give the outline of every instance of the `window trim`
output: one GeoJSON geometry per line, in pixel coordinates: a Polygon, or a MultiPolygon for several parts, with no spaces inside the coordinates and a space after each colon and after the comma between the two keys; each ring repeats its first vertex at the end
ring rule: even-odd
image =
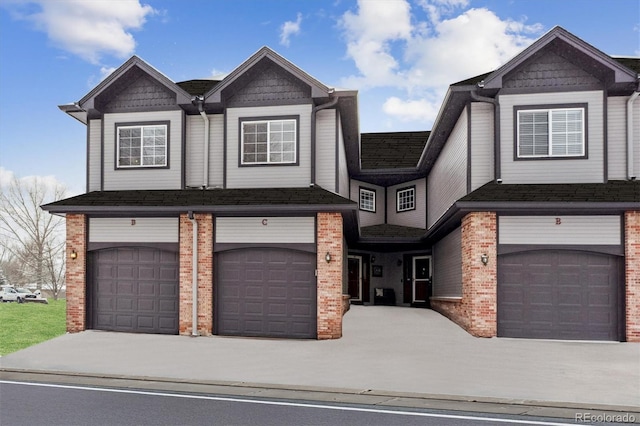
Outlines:
{"type": "Polygon", "coordinates": [[[359,210],[368,212],[372,213],[376,213],[376,190],[371,188],[363,187],[359,187],[358,198],[358,204],[359,210]],[[362,199],[361,199],[363,191],[364,191],[368,192],[372,194],[372,202],[373,208],[372,210],[368,209],[362,207],[362,199]]]}
{"type": "Polygon", "coordinates": [[[146,170],[153,169],[166,169],[170,168],[170,120],[164,120],[162,121],[123,122],[118,122],[114,123],[114,170],[137,170],[142,169],[146,170]],[[165,165],[146,165],[120,166],[119,148],[120,146],[119,131],[120,128],[135,127],[152,127],[155,126],[165,126],[166,130],[165,151],[165,165]]]}
{"type": "MultiPolygon", "coordinates": [[[[572,103],[568,104],[550,104],[528,105],[513,106],[513,147],[514,145],[513,155],[514,161],[564,160],[588,159],[589,146],[588,143],[588,133],[589,129],[588,122],[588,103],[572,103]],[[519,140],[519,113],[525,111],[530,111],[545,110],[549,112],[553,110],[567,110],[570,109],[583,109],[582,129],[583,141],[583,154],[579,155],[541,155],[521,156],[519,152],[520,151],[519,140]]],[[[549,151],[551,148],[551,143],[549,143],[549,151]]]]}
{"type": "Polygon", "coordinates": [[[248,167],[299,166],[300,138],[300,115],[284,115],[282,116],[270,116],[248,117],[240,117],[238,120],[238,167],[248,167]],[[243,124],[249,122],[272,122],[275,121],[294,121],[295,123],[295,158],[293,162],[268,162],[245,163],[243,157],[243,149],[244,141],[243,124]]]}
{"type": "Polygon", "coordinates": [[[396,213],[401,213],[416,210],[416,187],[417,186],[414,185],[410,186],[396,189],[396,213]],[[413,193],[413,206],[410,208],[400,209],[400,195],[402,192],[406,192],[408,191],[412,191],[413,193]]]}

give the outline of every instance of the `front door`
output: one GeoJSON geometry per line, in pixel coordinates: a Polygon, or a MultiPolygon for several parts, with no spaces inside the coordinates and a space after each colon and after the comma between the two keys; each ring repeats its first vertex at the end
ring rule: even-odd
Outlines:
{"type": "Polygon", "coordinates": [[[362,256],[348,256],[348,292],[350,296],[352,301],[362,302],[362,256]]]}
{"type": "Polygon", "coordinates": [[[431,256],[414,256],[412,260],[412,303],[427,304],[429,299],[429,290],[431,279],[431,256]]]}

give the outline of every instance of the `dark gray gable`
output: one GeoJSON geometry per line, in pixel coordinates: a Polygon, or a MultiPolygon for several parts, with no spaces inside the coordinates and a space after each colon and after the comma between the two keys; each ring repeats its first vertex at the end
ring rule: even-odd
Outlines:
{"type": "Polygon", "coordinates": [[[311,87],[306,84],[268,58],[264,58],[240,76],[229,86],[222,91],[223,99],[227,106],[269,105],[311,102],[311,87]]]}
{"type": "Polygon", "coordinates": [[[164,109],[176,105],[176,93],[171,91],[166,87],[137,67],[132,67],[107,89],[96,98],[96,108],[104,113],[122,112],[145,111],[160,109],[164,109]]]}

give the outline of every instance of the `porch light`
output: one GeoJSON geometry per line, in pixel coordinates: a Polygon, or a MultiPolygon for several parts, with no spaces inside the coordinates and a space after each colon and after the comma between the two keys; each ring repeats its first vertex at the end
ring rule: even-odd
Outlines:
{"type": "Polygon", "coordinates": [[[76,253],[75,249],[72,249],[71,254],[70,252],[70,257],[73,261],[74,260],[77,258],[77,251],[76,253]]]}
{"type": "Polygon", "coordinates": [[[489,260],[488,255],[483,253],[480,258],[483,265],[487,265],[489,260]]]}
{"type": "Polygon", "coordinates": [[[327,263],[330,263],[332,258],[329,252],[327,252],[325,256],[325,259],[327,263]]]}

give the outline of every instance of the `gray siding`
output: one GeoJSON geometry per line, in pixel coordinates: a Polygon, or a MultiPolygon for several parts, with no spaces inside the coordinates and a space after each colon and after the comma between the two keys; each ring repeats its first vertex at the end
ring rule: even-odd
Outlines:
{"type": "Polygon", "coordinates": [[[226,120],[227,126],[227,188],[304,187],[310,185],[311,171],[311,160],[310,156],[311,150],[310,138],[311,132],[311,104],[304,105],[294,105],[266,107],[228,108],[226,120]],[[299,115],[299,126],[298,165],[239,166],[239,119],[246,117],[267,117],[274,118],[280,116],[292,116],[299,115]]]}
{"type": "Polygon", "coordinates": [[[152,112],[104,114],[104,190],[151,189],[181,189],[182,143],[182,111],[158,111],[152,112]],[[138,123],[170,120],[169,149],[169,168],[161,168],[115,169],[116,144],[115,123],[138,123]]]}
{"type": "Polygon", "coordinates": [[[584,91],[582,92],[573,92],[507,95],[500,96],[501,169],[503,182],[507,184],[546,183],[574,183],[603,182],[604,178],[603,95],[602,91],[584,91]],[[588,158],[584,159],[514,160],[514,116],[513,107],[524,105],[542,105],[567,104],[572,103],[588,103],[587,152],[588,158]]]}
{"type": "Polygon", "coordinates": [[[376,209],[375,213],[361,210],[358,210],[360,227],[364,227],[373,225],[384,224],[385,222],[385,188],[383,187],[355,180],[351,180],[351,190],[350,199],[359,204],[359,191],[360,187],[376,191],[376,209]]]}
{"type": "Polygon", "coordinates": [[[488,182],[494,180],[494,105],[487,103],[479,103],[475,102],[471,104],[471,127],[470,131],[471,135],[470,145],[471,151],[470,161],[471,173],[471,192],[488,182]]]}
{"type": "Polygon", "coordinates": [[[89,218],[89,242],[93,243],[108,242],[133,243],[179,243],[179,218],[89,218]]]}
{"type": "Polygon", "coordinates": [[[101,110],[109,113],[139,111],[147,109],[159,109],[175,108],[176,102],[176,94],[149,76],[143,73],[131,72],[127,74],[127,82],[128,86],[111,99],[108,103],[100,108],[101,110]]]}
{"type": "Polygon", "coordinates": [[[447,210],[455,201],[467,194],[467,110],[465,109],[460,116],[449,138],[428,177],[427,201],[428,213],[428,227],[432,226],[447,210]]]}
{"type": "Polygon", "coordinates": [[[339,194],[344,197],[349,197],[350,179],[348,171],[347,161],[346,156],[346,151],[342,129],[340,121],[338,123],[338,139],[339,146],[338,157],[339,179],[339,194]]]}
{"type": "MultiPolygon", "coordinates": [[[[203,185],[204,161],[204,121],[200,115],[186,116],[186,158],[185,175],[187,187],[199,187],[203,185]]],[[[222,114],[208,115],[209,123],[209,162],[208,187],[221,187],[223,184],[223,166],[224,162],[223,155],[224,119],[222,114]]]]}
{"type": "Polygon", "coordinates": [[[336,110],[329,109],[318,111],[316,118],[316,183],[325,189],[332,191],[336,191],[336,166],[336,110]]]}
{"type": "Polygon", "coordinates": [[[623,180],[627,178],[627,147],[626,134],[627,130],[626,121],[626,105],[627,97],[611,97],[607,98],[608,106],[608,178],[614,180],[623,180]]]}
{"type": "Polygon", "coordinates": [[[215,243],[315,243],[315,217],[244,217],[240,218],[230,217],[216,217],[215,232],[216,232],[215,243]]]}
{"type": "Polygon", "coordinates": [[[407,182],[387,188],[387,223],[395,225],[419,228],[426,228],[426,178],[413,181],[407,182]],[[416,209],[397,213],[397,197],[396,190],[415,186],[415,197],[416,209]]]}
{"type": "Polygon", "coordinates": [[[500,216],[498,223],[499,244],[521,244],[570,245],[621,245],[621,216],[599,216],[500,216]]]}
{"type": "Polygon", "coordinates": [[[453,231],[433,246],[433,262],[434,266],[433,275],[433,297],[462,297],[462,259],[461,236],[461,228],[459,227],[453,231]]]}
{"type": "Polygon", "coordinates": [[[96,191],[101,190],[102,168],[102,152],[101,148],[102,144],[102,120],[98,119],[88,121],[88,166],[88,175],[87,192],[96,191]]]}

